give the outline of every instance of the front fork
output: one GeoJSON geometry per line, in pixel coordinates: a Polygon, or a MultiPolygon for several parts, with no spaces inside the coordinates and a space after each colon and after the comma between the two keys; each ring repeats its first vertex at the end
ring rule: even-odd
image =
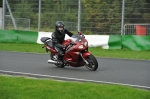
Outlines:
{"type": "Polygon", "coordinates": [[[83,52],[85,53],[80,53],[80,55],[85,63],[88,65],[89,64],[87,60],[86,61],[86,57],[91,55],[91,53],[89,52],[83,52]]]}

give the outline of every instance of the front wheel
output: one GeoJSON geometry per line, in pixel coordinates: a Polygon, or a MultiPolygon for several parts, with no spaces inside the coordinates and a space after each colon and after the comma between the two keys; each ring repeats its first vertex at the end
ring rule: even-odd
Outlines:
{"type": "Polygon", "coordinates": [[[90,70],[93,71],[97,70],[98,66],[98,63],[96,58],[91,54],[91,55],[86,57],[86,61],[89,63],[84,65],[90,70]]]}

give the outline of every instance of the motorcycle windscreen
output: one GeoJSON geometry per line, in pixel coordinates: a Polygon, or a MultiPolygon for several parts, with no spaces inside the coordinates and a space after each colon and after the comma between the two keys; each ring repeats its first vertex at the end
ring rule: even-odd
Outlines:
{"type": "Polygon", "coordinates": [[[74,42],[79,42],[83,39],[82,38],[80,35],[76,34],[73,34],[75,35],[72,35],[70,39],[74,42]]]}

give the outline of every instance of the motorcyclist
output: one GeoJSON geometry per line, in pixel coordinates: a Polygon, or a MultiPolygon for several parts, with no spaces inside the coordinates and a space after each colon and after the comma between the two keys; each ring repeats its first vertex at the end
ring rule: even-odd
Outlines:
{"type": "Polygon", "coordinates": [[[53,45],[56,51],[58,52],[58,56],[59,60],[61,60],[62,61],[64,53],[65,46],[62,45],[62,41],[63,42],[65,38],[65,34],[66,34],[71,37],[73,34],[74,33],[72,33],[63,27],[65,26],[63,22],[61,21],[57,21],[55,24],[55,30],[52,34],[52,39],[53,45]]]}

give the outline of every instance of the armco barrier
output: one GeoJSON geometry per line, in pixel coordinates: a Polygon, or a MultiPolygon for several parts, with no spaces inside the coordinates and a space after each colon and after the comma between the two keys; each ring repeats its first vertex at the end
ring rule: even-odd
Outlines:
{"type": "Polygon", "coordinates": [[[131,36],[122,36],[122,45],[125,49],[126,48],[133,50],[150,50],[150,36],[139,36],[131,35],[133,36],[129,35],[131,36]]]}

